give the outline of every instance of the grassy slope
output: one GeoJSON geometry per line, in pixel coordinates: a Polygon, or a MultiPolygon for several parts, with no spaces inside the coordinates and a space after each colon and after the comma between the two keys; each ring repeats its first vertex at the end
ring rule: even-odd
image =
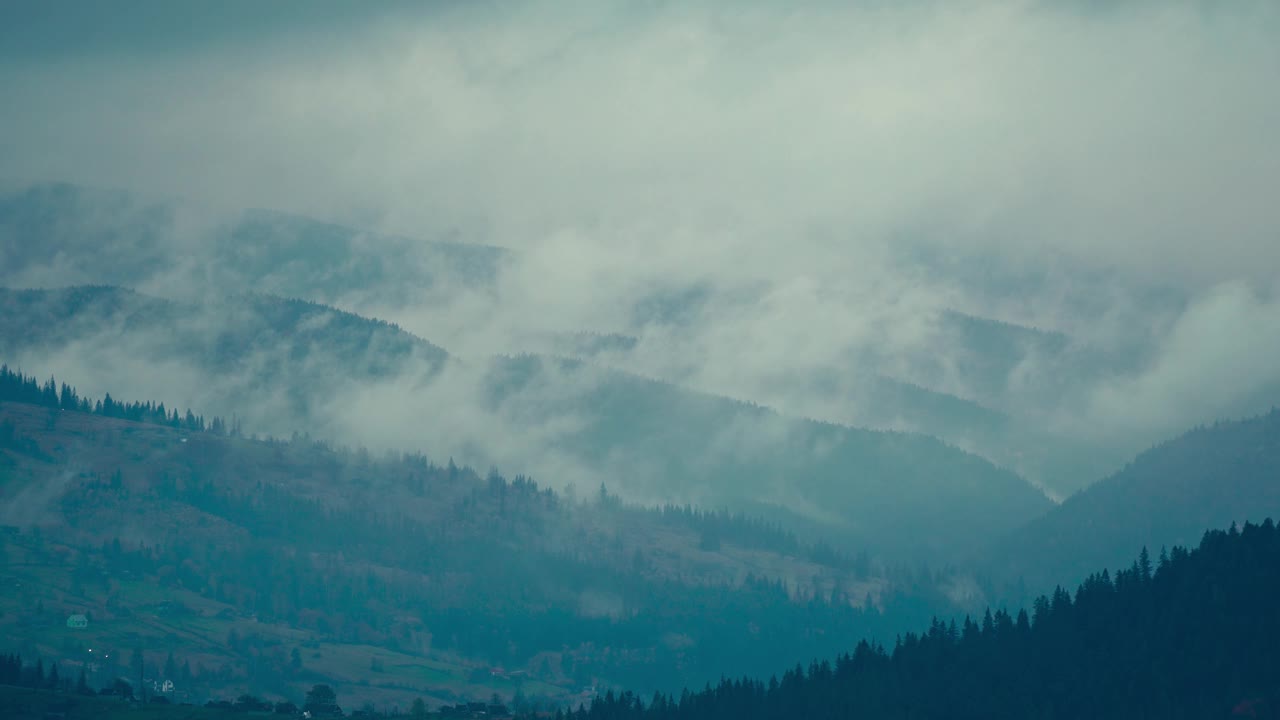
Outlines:
{"type": "MultiPolygon", "coordinates": [[[[324,680],[343,686],[348,705],[366,702],[407,704],[420,695],[435,705],[463,697],[486,698],[494,691],[508,697],[520,683],[525,694],[570,697],[577,686],[563,673],[560,653],[546,654],[543,674],[520,681],[491,676],[475,682],[477,663],[432,648],[428,639],[417,651],[333,640],[283,623],[268,623],[241,616],[232,606],[191,590],[130,576],[99,578],[78,573],[84,548],[92,548],[116,535],[131,543],[164,544],[178,540],[215,543],[238,542],[248,530],[197,508],[145,499],[148,487],[161,478],[208,471],[221,482],[240,483],[246,488],[287,484],[293,493],[335,506],[368,502],[372,497],[443,526],[456,521],[450,509],[480,481],[415,496],[355,468],[333,466],[330,456],[296,445],[187,434],[168,428],[12,403],[0,404],[0,418],[39,446],[30,452],[0,451],[7,477],[0,489],[7,524],[44,525],[45,540],[36,542],[29,532],[6,538],[0,581],[13,590],[0,594],[0,632],[16,645],[67,662],[63,674],[78,672],[77,664],[89,660],[88,648],[146,649],[148,665],[159,666],[168,650],[206,672],[229,666],[232,674],[220,683],[226,697],[249,691],[297,702],[306,686],[324,680]],[[242,671],[245,658],[227,648],[230,634],[261,636],[267,654],[302,648],[302,668],[286,687],[258,688],[242,671]],[[59,513],[59,494],[110,475],[121,468],[126,481],[118,497],[98,496],[93,504],[66,517],[59,513]],[[94,620],[88,630],[68,630],[64,623],[67,614],[89,612],[94,620]],[[171,606],[186,607],[186,613],[172,613],[171,606]]],[[[591,512],[573,512],[567,524],[542,532],[538,541],[550,547],[571,548],[608,565],[630,567],[637,550],[643,551],[647,581],[692,584],[738,583],[749,574],[787,580],[794,587],[814,585],[825,593],[837,587],[853,599],[879,595],[885,581],[823,566],[798,557],[727,543],[714,550],[699,549],[695,531],[636,521],[617,523],[591,512]]],[[[352,557],[351,572],[377,571],[352,557]]],[[[110,679],[105,667],[95,679],[99,685],[110,679]]]]}

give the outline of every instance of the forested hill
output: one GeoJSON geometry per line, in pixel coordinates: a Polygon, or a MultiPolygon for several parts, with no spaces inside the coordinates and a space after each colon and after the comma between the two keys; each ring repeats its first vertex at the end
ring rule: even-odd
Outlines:
{"type": "Polygon", "coordinates": [[[112,339],[128,342],[131,352],[165,361],[186,363],[210,374],[249,373],[262,383],[282,381],[275,375],[304,373],[299,380],[320,383],[327,379],[320,371],[371,377],[387,376],[400,371],[413,360],[437,370],[447,359],[447,353],[440,347],[415,336],[390,323],[345,312],[329,306],[301,300],[261,294],[240,294],[197,304],[163,299],[115,286],[78,286],[49,290],[0,289],[0,349],[7,357],[64,350],[71,347],[87,352],[112,339]]]}
{"type": "Polygon", "coordinates": [[[598,685],[671,689],[733,673],[777,672],[794,660],[835,652],[866,635],[882,637],[972,602],[983,590],[961,575],[888,567],[874,558],[807,543],[775,525],[740,515],[682,507],[648,509],[627,505],[603,489],[576,503],[522,476],[486,475],[417,455],[383,455],[334,448],[300,437],[287,442],[239,437],[235,425],[152,403],[85,398],[73,388],[0,369],[0,526],[1,557],[0,632],[26,657],[78,666],[97,663],[88,680],[99,688],[120,671],[88,654],[90,648],[130,651],[155,672],[171,652],[178,666],[191,665],[175,682],[192,699],[252,693],[294,699],[308,683],[329,682],[357,700],[410,702],[417,695],[439,704],[515,691],[548,702],[576,701],[581,688],[598,685]],[[66,629],[69,614],[92,616],[88,629],[66,629]]]}
{"type": "Polygon", "coordinates": [[[734,509],[781,522],[800,533],[821,522],[821,534],[901,559],[935,561],[978,548],[1051,508],[1047,496],[1015,473],[928,435],[862,429],[787,416],[765,407],[585,363],[542,356],[460,357],[387,323],[312,303],[261,294],[207,299],[202,303],[171,301],[112,287],[76,287],[53,290],[0,290],[0,359],[75,375],[100,388],[125,388],[134,396],[178,398],[211,414],[240,418],[247,431],[283,435],[298,431],[335,441],[459,456],[476,467],[518,464],[527,471],[593,486],[603,477],[623,496],[734,509]]]}
{"type": "Polygon", "coordinates": [[[1144,545],[1153,548],[1192,543],[1204,529],[1280,514],[1280,410],[1259,417],[1198,428],[1143,453],[1121,471],[1072,496],[1055,509],[1005,537],[987,556],[1000,574],[1025,577],[1033,589],[1057,582],[1076,582],[1092,569],[1122,562],[1135,548],[1144,545]]]}
{"type": "Polygon", "coordinates": [[[586,417],[591,419],[558,438],[562,446],[606,476],[618,476],[639,484],[658,497],[698,496],[705,504],[727,506],[777,519],[801,531],[819,527],[819,534],[897,557],[931,562],[956,559],[961,549],[975,548],[1053,507],[1047,496],[1016,474],[930,436],[912,433],[876,431],[789,417],[768,408],[615,371],[603,371],[577,362],[527,355],[494,359],[486,379],[486,391],[496,406],[515,408],[534,417],[586,417]],[[566,388],[562,394],[544,392],[548,386],[566,388]]]}
{"type": "Polygon", "coordinates": [[[987,614],[981,621],[932,625],[925,633],[904,635],[891,650],[864,643],[836,660],[793,669],[779,679],[726,681],[702,692],[673,697],[658,696],[646,707],[634,696],[608,694],[572,717],[584,720],[724,720],[857,719],[1035,720],[1041,718],[1280,718],[1280,616],[1274,605],[1280,586],[1280,531],[1270,519],[1261,524],[1206,533],[1195,551],[1177,547],[1154,562],[1145,553],[1127,569],[1092,575],[1073,594],[1061,589],[1037,600],[1031,612],[987,614]]]}

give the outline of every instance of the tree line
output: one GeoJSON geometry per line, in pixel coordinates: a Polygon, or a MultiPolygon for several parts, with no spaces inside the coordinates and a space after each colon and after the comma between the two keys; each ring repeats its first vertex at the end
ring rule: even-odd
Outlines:
{"type": "Polygon", "coordinates": [[[869,718],[886,719],[1191,718],[1280,716],[1280,620],[1274,601],[1280,589],[1280,531],[1270,518],[1263,523],[1207,532],[1195,550],[1176,547],[1153,562],[1145,549],[1129,568],[1092,574],[1072,593],[1060,587],[1034,601],[1030,612],[987,611],[980,620],[932,621],[926,631],[899,636],[891,648],[865,641],[833,661],[817,661],[765,681],[750,678],[728,679],[699,691],[657,695],[647,704],[632,692],[606,693],[590,706],[556,716],[576,720],[740,720],[869,718]]]}
{"type": "Polygon", "coordinates": [[[166,408],[164,403],[142,402],[120,402],[107,393],[97,401],[80,395],[75,388],[65,383],[59,384],[53,376],[42,383],[34,376],[28,376],[19,371],[11,370],[7,365],[0,365],[0,402],[16,402],[42,406],[50,409],[80,412],[106,417],[166,426],[190,432],[211,432],[217,434],[238,434],[238,428],[230,428],[222,418],[214,417],[208,421],[201,415],[196,415],[189,408],[183,415],[175,408],[166,408]]]}
{"type": "MultiPolygon", "coordinates": [[[[83,469],[57,500],[61,518],[84,534],[98,527],[100,547],[75,541],[76,582],[91,596],[109,594],[111,579],[128,575],[202,594],[267,622],[283,622],[325,639],[418,652],[425,643],[483,663],[527,668],[536,676],[586,687],[600,680],[646,689],[670,689],[731,673],[766,673],[780,670],[785,659],[836,652],[862,637],[882,638],[953,607],[937,577],[876,566],[889,582],[874,585],[874,598],[859,580],[871,570],[871,560],[800,540],[776,524],[733,513],[672,506],[656,509],[625,504],[601,487],[601,502],[577,504],[521,475],[509,480],[493,469],[484,478],[469,468],[435,464],[418,454],[380,458],[299,438],[227,444],[213,422],[162,461],[83,469]],[[647,538],[681,531],[711,553],[733,544],[855,570],[840,581],[754,576],[713,580],[671,575],[647,538]],[[160,544],[120,543],[101,522],[135,512],[154,513],[177,506],[195,509],[247,534],[182,534],[160,544]],[[342,503],[306,490],[307,477],[342,495],[342,503]],[[397,574],[374,573],[373,567],[396,568],[397,574]]],[[[135,419],[172,422],[174,414],[153,403],[91,403],[70,388],[4,369],[0,370],[0,399],[55,407],[119,417],[129,407],[135,419]]],[[[234,666],[268,683],[298,678],[290,647],[266,647],[253,637],[226,638],[234,666]]],[[[195,668],[195,676],[218,684],[219,668],[195,668]]],[[[45,542],[26,535],[13,540],[43,553],[45,542]]]]}

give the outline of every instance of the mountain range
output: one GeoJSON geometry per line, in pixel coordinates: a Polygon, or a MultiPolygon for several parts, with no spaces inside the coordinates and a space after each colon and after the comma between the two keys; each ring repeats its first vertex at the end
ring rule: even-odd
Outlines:
{"type": "MultiPolygon", "coordinates": [[[[763,677],[801,659],[834,654],[865,638],[878,643],[937,617],[1029,602],[1034,594],[1165,547],[1194,545],[1205,530],[1275,515],[1280,414],[1219,422],[1163,442],[1124,464],[1136,439],[1061,429],[1088,392],[1155,362],[1149,337],[1108,345],[941,305],[928,311],[925,332],[943,353],[872,345],[848,348],[834,364],[802,363],[754,378],[740,397],[725,392],[695,354],[715,314],[764,302],[755,289],[694,282],[629,294],[617,328],[566,327],[554,317],[527,327],[510,320],[470,333],[506,303],[520,252],[443,238],[425,242],[261,210],[203,214],[188,203],[52,184],[0,195],[0,447],[4,579],[14,589],[0,619],[25,654],[57,655],[109,680],[127,647],[145,672],[176,663],[190,692],[296,692],[317,681],[333,681],[367,699],[426,697],[437,704],[516,691],[557,705],[589,698],[597,685],[669,692],[737,673],[763,677]],[[79,634],[59,623],[81,613],[94,620],[79,634]],[[89,657],[90,645],[112,648],[115,664],[89,657]],[[511,331],[509,344],[484,341],[495,327],[511,331]]],[[[993,298],[1015,295],[1045,278],[1015,273],[983,280],[972,267],[925,257],[920,272],[980,283],[993,298]]],[[[1149,287],[1137,294],[1151,319],[1178,312],[1187,299],[1149,287]]],[[[1106,312],[1072,297],[1081,318],[1106,312]]]]}
{"type": "MultiPolygon", "coordinates": [[[[1159,359],[1161,335],[1191,303],[1184,291],[1057,263],[1055,275],[986,257],[963,257],[903,248],[891,260],[913,285],[939,287],[942,300],[911,317],[911,331],[899,339],[891,317],[868,326],[865,340],[834,346],[817,359],[778,347],[793,361],[743,373],[717,342],[749,342],[749,338],[716,340],[721,317],[748,318],[779,291],[765,284],[718,282],[709,278],[642,282],[604,301],[618,307],[598,320],[580,320],[521,307],[529,291],[550,269],[574,261],[467,242],[455,229],[441,228],[425,239],[373,232],[274,211],[218,209],[190,201],[64,184],[44,184],[0,193],[0,287],[49,289],[89,284],[128,288],[154,297],[199,304],[252,293],[302,299],[367,317],[385,318],[461,356],[481,361],[496,355],[561,355],[703,392],[771,407],[786,415],[848,426],[931,434],[1021,475],[1057,499],[1116,469],[1161,433],[1090,433],[1063,420],[1088,411],[1099,390],[1140,375],[1159,359]],[[1061,329],[1010,320],[1018,304],[1053,303],[1061,329]]],[[[1254,399],[1224,404],[1229,417],[1261,411],[1254,399]]]]}

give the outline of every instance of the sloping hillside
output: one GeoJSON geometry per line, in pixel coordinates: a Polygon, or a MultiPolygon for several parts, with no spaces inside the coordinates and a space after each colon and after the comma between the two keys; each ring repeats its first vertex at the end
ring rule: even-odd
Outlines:
{"type": "Polygon", "coordinates": [[[1198,428],[1143,453],[1121,471],[1076,494],[1049,513],[1010,534],[997,545],[991,557],[1002,572],[1023,574],[1036,583],[1073,582],[1095,567],[1115,567],[1145,545],[1154,554],[1163,546],[1195,544],[1206,527],[1218,527],[1280,514],[1280,410],[1259,417],[1198,428]]]}
{"type": "Polygon", "coordinates": [[[561,698],[596,682],[668,689],[713,678],[722,672],[772,672],[782,660],[832,651],[861,635],[887,636],[897,628],[974,598],[955,595],[951,575],[894,571],[871,558],[803,542],[775,525],[736,515],[670,507],[654,511],[626,505],[605,491],[586,504],[572,503],[522,476],[510,479],[411,456],[378,457],[306,441],[256,441],[224,433],[225,424],[156,413],[154,406],[87,404],[69,388],[50,404],[0,402],[0,482],[5,566],[2,632],[47,656],[83,663],[91,647],[142,651],[154,665],[168,652],[193,666],[193,685],[205,694],[248,689],[265,694],[325,678],[371,697],[411,699],[417,693],[442,701],[510,692],[523,681],[525,694],[561,698]],[[68,614],[89,613],[91,630],[73,632],[61,625],[68,614]],[[145,423],[103,415],[109,413],[153,417],[145,423]]]}
{"type": "Polygon", "coordinates": [[[0,290],[0,354],[12,362],[36,365],[59,356],[65,363],[97,369],[118,387],[152,374],[174,376],[172,385],[184,388],[184,397],[198,399],[214,385],[228,416],[236,406],[262,410],[274,408],[301,418],[340,379],[379,379],[410,372],[429,375],[440,371],[448,357],[445,351],[394,326],[309,302],[262,295],[241,295],[198,303],[175,302],[109,286],[88,286],[49,290],[0,290]]]}
{"type": "Polygon", "coordinates": [[[96,385],[179,398],[225,416],[238,415],[253,429],[283,434],[298,429],[386,448],[428,448],[439,454],[459,454],[479,466],[506,461],[541,473],[554,472],[593,486],[601,477],[627,496],[651,502],[685,502],[768,514],[799,531],[818,523],[824,535],[901,558],[934,559],[979,546],[1050,508],[1050,500],[1015,474],[928,436],[863,430],[787,417],[768,409],[582,363],[535,356],[450,361],[443,350],[387,324],[311,303],[257,295],[190,304],[160,300],[113,287],[0,292],[0,355],[14,363],[93,375],[96,385]]]}
{"type": "Polygon", "coordinates": [[[786,417],[768,409],[617,372],[599,371],[580,363],[527,356],[498,359],[488,381],[496,405],[525,408],[537,399],[536,412],[584,418],[584,423],[562,437],[561,444],[610,476],[633,474],[652,496],[689,497],[709,507],[724,504],[820,527],[824,533],[857,545],[900,556],[935,558],[974,546],[1050,508],[1051,502],[1017,475],[930,437],[917,434],[873,431],[786,417]],[[547,398],[545,387],[558,385],[570,391],[547,398]]]}
{"type": "Polygon", "coordinates": [[[716,687],[676,697],[656,697],[645,711],[630,693],[607,695],[579,716],[612,720],[740,718],[744,720],[868,718],[931,720],[995,718],[1275,718],[1280,710],[1280,656],[1274,646],[1280,623],[1272,598],[1280,585],[1280,531],[1269,518],[1262,524],[1207,532],[1194,550],[1177,547],[1157,563],[1144,556],[1123,571],[1094,573],[1073,593],[1060,588],[1013,616],[1005,610],[986,613],[980,622],[946,623],[935,620],[925,632],[903,635],[890,651],[867,642],[834,660],[799,666],[766,684],[762,679],[724,680],[716,687]]]}

